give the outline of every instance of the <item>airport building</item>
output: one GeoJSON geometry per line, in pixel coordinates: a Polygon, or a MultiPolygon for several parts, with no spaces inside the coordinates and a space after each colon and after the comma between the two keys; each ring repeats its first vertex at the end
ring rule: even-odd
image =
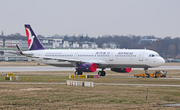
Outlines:
{"type": "Polygon", "coordinates": [[[117,44],[111,41],[112,42],[104,43],[103,42],[102,48],[106,48],[115,49],[117,48],[117,44]]]}
{"type": "Polygon", "coordinates": [[[150,43],[150,44],[155,42],[159,40],[157,39],[153,39],[143,38],[137,43],[139,44],[146,43],[150,43]]]}
{"type": "MultiPolygon", "coordinates": [[[[99,47],[98,46],[96,43],[87,41],[83,42],[76,42],[65,40],[64,40],[61,38],[39,38],[40,41],[46,49],[55,48],[83,48],[87,49],[91,48],[95,49],[99,47]]],[[[18,39],[1,38],[0,39],[0,47],[5,47],[9,48],[11,47],[16,48],[16,44],[18,44],[20,48],[28,48],[27,40],[25,36],[24,38],[18,39]]]]}

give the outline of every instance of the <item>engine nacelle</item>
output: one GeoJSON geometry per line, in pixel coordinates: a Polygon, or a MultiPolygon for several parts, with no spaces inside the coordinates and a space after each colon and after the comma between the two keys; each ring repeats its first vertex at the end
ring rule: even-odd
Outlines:
{"type": "Polygon", "coordinates": [[[111,71],[122,73],[127,73],[131,72],[131,68],[111,68],[111,71]]]}
{"type": "Polygon", "coordinates": [[[95,72],[97,68],[97,65],[94,63],[83,63],[79,65],[78,66],[76,69],[77,71],[86,72],[95,72]]]}

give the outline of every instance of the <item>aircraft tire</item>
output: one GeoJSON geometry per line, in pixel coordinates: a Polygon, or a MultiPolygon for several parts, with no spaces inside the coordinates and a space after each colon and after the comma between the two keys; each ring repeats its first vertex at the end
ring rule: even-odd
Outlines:
{"type": "Polygon", "coordinates": [[[75,75],[81,75],[84,74],[80,71],[75,71],[75,75]]]}
{"type": "Polygon", "coordinates": [[[82,75],[83,74],[80,70],[79,73],[79,75],[82,75]]]}
{"type": "Polygon", "coordinates": [[[104,71],[100,71],[99,70],[98,75],[103,76],[107,75],[106,74],[106,72],[104,71]]]}
{"type": "Polygon", "coordinates": [[[75,75],[78,75],[78,71],[75,71],[75,75]]]}
{"type": "Polygon", "coordinates": [[[100,71],[99,70],[98,75],[102,76],[102,71],[100,71]]]}
{"type": "Polygon", "coordinates": [[[148,73],[147,78],[150,78],[150,75],[148,73]]]}
{"type": "Polygon", "coordinates": [[[103,72],[103,76],[107,75],[106,74],[106,72],[105,71],[101,71],[103,72]]]}

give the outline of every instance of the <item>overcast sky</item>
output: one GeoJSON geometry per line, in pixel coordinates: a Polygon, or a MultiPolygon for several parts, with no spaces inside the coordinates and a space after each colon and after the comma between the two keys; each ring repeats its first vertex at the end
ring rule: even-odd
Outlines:
{"type": "Polygon", "coordinates": [[[96,37],[104,35],[142,35],[140,36],[153,35],[162,38],[169,36],[173,37],[180,37],[180,0],[0,0],[0,32],[3,31],[5,35],[19,33],[24,36],[25,34],[24,24],[29,23],[36,34],[47,36],[51,36],[55,34],[64,35],[74,35],[78,36],[80,34],[87,35],[87,34],[91,37],[96,37]]]}

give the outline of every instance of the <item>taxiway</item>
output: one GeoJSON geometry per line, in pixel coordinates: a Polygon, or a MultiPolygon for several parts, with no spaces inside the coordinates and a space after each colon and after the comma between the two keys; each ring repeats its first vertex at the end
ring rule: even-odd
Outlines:
{"type": "MultiPolygon", "coordinates": [[[[75,71],[75,69],[73,66],[72,68],[68,67],[62,67],[46,66],[6,66],[4,67],[0,67],[0,71],[2,72],[6,72],[21,71],[75,71]]],[[[172,69],[176,70],[175,69],[177,70],[178,69],[179,71],[180,67],[180,66],[161,66],[159,67],[153,68],[149,68],[149,70],[174,70],[172,69]]],[[[143,70],[143,68],[132,68],[132,70],[143,70]]],[[[111,70],[107,68],[106,70],[111,70]]]]}

